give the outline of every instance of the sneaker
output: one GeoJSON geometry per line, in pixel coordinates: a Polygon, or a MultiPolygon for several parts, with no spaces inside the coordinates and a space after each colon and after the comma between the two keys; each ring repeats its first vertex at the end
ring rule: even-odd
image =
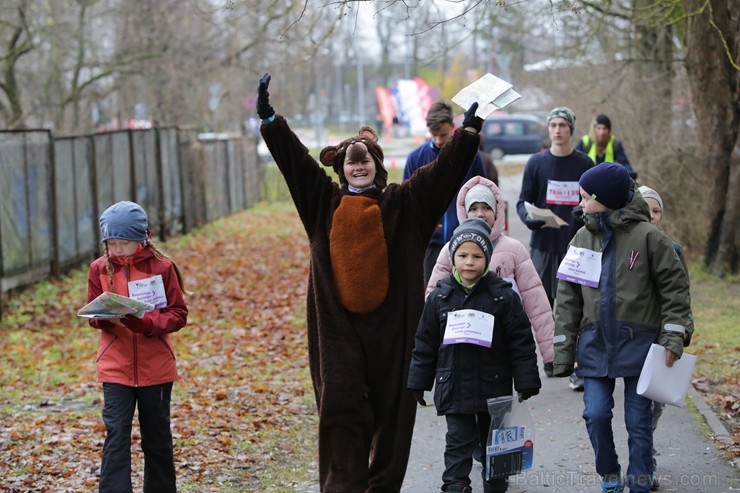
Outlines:
{"type": "Polygon", "coordinates": [[[659,480],[657,472],[657,461],[654,456],[653,459],[653,466],[651,482],[651,491],[657,491],[659,488],[659,480]]]}
{"type": "Polygon", "coordinates": [[[625,486],[624,481],[621,474],[615,477],[613,476],[609,479],[603,479],[601,483],[602,489],[602,493],[623,493],[625,486]]]}
{"type": "Polygon", "coordinates": [[[446,484],[442,486],[441,491],[443,493],[472,493],[472,487],[468,485],[461,483],[452,483],[450,484],[446,484]]]}
{"type": "Polygon", "coordinates": [[[553,364],[552,362],[548,363],[544,363],[544,371],[547,377],[553,377],[553,373],[554,369],[553,364]]]}
{"type": "Polygon", "coordinates": [[[583,378],[579,377],[574,373],[570,375],[569,380],[569,388],[575,391],[583,391],[584,389],[584,382],[583,378]]]}
{"type": "Polygon", "coordinates": [[[508,488],[508,478],[504,478],[494,479],[487,482],[485,480],[483,483],[483,493],[503,493],[507,492],[508,488]]]}

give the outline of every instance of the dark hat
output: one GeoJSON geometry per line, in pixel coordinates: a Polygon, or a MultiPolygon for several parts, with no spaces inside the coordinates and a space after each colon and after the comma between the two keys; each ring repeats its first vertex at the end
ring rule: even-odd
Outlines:
{"type": "Polygon", "coordinates": [[[134,202],[126,201],[122,201],[108,207],[100,216],[99,223],[102,241],[106,241],[112,239],[119,239],[146,243],[148,236],[148,224],[147,215],[143,208],[134,202]]]}
{"type": "Polygon", "coordinates": [[[382,148],[377,144],[378,138],[374,130],[369,127],[362,127],[356,136],[351,137],[334,146],[327,146],[320,152],[319,159],[322,164],[326,166],[332,167],[339,177],[340,184],[345,187],[349,185],[344,175],[343,168],[345,157],[348,152],[352,152],[352,158],[360,161],[368,152],[374,160],[376,167],[376,175],[374,183],[378,188],[383,189],[387,186],[388,171],[383,167],[384,154],[382,148]]]}
{"type": "Polygon", "coordinates": [[[632,180],[625,166],[617,163],[604,162],[591,168],[580,176],[579,184],[592,198],[612,210],[620,209],[626,205],[632,184],[632,180]]]}
{"type": "Polygon", "coordinates": [[[462,222],[454,231],[449,244],[449,249],[451,260],[454,266],[454,254],[461,244],[468,242],[474,242],[482,249],[486,259],[486,267],[490,262],[493,248],[490,237],[491,229],[485,221],[479,218],[470,218],[462,222]]]}
{"type": "Polygon", "coordinates": [[[595,119],[594,122],[594,126],[601,124],[611,130],[611,122],[608,116],[607,116],[603,114],[599,114],[595,119]]]}
{"type": "Polygon", "coordinates": [[[547,118],[547,125],[554,117],[560,117],[565,119],[570,129],[572,134],[574,130],[574,126],[576,118],[574,112],[570,108],[564,107],[557,107],[552,109],[547,118]]]}

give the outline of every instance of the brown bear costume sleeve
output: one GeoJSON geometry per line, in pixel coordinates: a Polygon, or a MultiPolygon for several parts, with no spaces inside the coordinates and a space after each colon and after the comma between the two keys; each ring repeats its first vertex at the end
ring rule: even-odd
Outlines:
{"type": "Polygon", "coordinates": [[[459,128],[434,162],[420,169],[406,182],[357,194],[342,188],[329,177],[291,130],[282,116],[277,115],[273,122],[262,124],[261,133],[285,179],[310,242],[311,256],[307,302],[307,322],[310,367],[319,414],[319,465],[321,489],[325,492],[363,492],[368,490],[400,491],[411,445],[416,403],[405,387],[416,327],[423,307],[424,293],[422,265],[425,249],[439,219],[453,199],[477,152],[480,137],[459,128]]]}

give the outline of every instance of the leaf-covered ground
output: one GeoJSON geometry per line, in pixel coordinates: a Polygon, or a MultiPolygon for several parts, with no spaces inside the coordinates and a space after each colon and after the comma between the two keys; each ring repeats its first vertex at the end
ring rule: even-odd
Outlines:
{"type": "MultiPolygon", "coordinates": [[[[181,379],[173,391],[172,418],[179,489],[184,492],[217,493],[256,491],[285,492],[299,491],[316,477],[315,406],[308,373],[305,334],[305,290],[309,258],[306,236],[289,201],[255,208],[214,223],[162,247],[181,267],[192,295],[186,298],[190,308],[189,325],[173,336],[181,379]]],[[[0,380],[0,492],[95,492],[103,441],[101,386],[94,381],[97,333],[75,314],[86,301],[86,269],[80,269],[61,280],[42,283],[7,300],[0,332],[0,380]]],[[[732,455],[739,455],[740,432],[737,312],[740,308],[740,282],[724,281],[692,274],[697,333],[689,351],[699,355],[696,385],[732,431],[734,437],[722,445],[732,455]]],[[[136,425],[132,444],[135,484],[140,491],[143,459],[136,425]]]]}
{"type": "MultiPolygon", "coordinates": [[[[272,491],[291,491],[290,483],[304,481],[315,471],[315,448],[310,431],[315,428],[315,406],[308,373],[304,321],[308,252],[306,237],[289,202],[256,208],[212,224],[191,235],[160,247],[179,263],[192,296],[185,297],[190,309],[188,326],[173,336],[180,376],[173,393],[172,426],[175,439],[178,482],[181,490],[202,492],[255,491],[262,486],[272,491]]],[[[95,379],[96,331],[74,314],[86,301],[86,268],[63,280],[41,284],[11,299],[5,311],[0,338],[2,391],[0,397],[0,490],[7,492],[78,492],[95,490],[105,430],[102,424],[102,389],[95,379]]],[[[136,483],[140,485],[143,459],[136,425],[133,446],[136,483]]]]}

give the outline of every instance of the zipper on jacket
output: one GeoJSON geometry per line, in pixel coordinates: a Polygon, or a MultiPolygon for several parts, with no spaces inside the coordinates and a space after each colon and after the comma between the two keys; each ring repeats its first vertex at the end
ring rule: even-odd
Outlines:
{"type": "MultiPolygon", "coordinates": [[[[133,366],[133,371],[134,387],[138,387],[138,334],[132,332],[132,336],[133,366]]],[[[129,264],[124,264],[124,276],[127,282],[130,282],[130,268],[129,264]]]]}

